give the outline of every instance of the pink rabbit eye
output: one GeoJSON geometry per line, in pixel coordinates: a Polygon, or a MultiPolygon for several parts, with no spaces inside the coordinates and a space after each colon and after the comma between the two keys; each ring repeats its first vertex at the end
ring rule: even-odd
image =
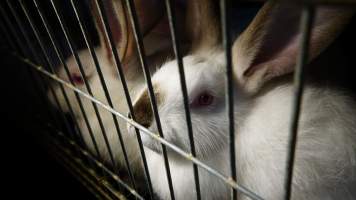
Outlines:
{"type": "Polygon", "coordinates": [[[201,93],[194,101],[193,104],[197,106],[208,106],[212,104],[214,100],[214,96],[206,92],[201,93]]]}
{"type": "Polygon", "coordinates": [[[80,75],[76,74],[74,74],[73,76],[72,74],[72,79],[75,84],[83,84],[84,82],[84,81],[80,75]]]}

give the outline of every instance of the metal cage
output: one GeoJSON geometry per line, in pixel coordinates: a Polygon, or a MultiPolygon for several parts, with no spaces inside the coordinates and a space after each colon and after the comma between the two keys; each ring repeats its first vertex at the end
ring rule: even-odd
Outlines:
{"type": "MultiPolygon", "coordinates": [[[[46,143],[52,154],[90,190],[99,198],[108,199],[120,199],[133,198],[137,199],[154,198],[150,175],[147,165],[143,145],[138,130],[158,141],[162,147],[171,198],[175,200],[167,154],[167,149],[176,152],[192,163],[197,199],[201,199],[198,168],[205,170],[224,182],[231,188],[231,198],[236,200],[237,192],[241,192],[252,199],[265,199],[242,185],[236,179],[235,142],[233,81],[231,55],[231,36],[229,32],[231,20],[230,1],[220,0],[220,9],[224,50],[227,63],[226,78],[226,97],[228,108],[230,150],[231,174],[225,175],[199,160],[196,156],[185,77],[182,58],[183,54],[179,42],[179,34],[177,27],[176,13],[171,0],[165,0],[165,8],[167,12],[171,37],[175,55],[178,65],[186,120],[191,147],[191,151],[187,152],[164,139],[164,133],[160,127],[160,118],[151,80],[143,44],[143,35],[139,25],[139,20],[133,0],[125,0],[130,22],[137,47],[140,63],[144,73],[153,112],[158,128],[158,133],[152,132],[135,121],[135,116],[128,118],[125,113],[121,113],[114,109],[113,103],[105,81],[106,77],[102,73],[95,46],[97,42],[93,39],[85,17],[86,11],[78,7],[79,1],[72,0],[67,3],[73,11],[79,34],[84,40],[83,44],[89,51],[95,65],[107,103],[99,100],[94,97],[89,84],[85,77],[81,59],[78,55],[79,48],[71,31],[72,27],[67,25],[64,19],[66,14],[64,10],[58,6],[59,1],[49,0],[44,8],[45,2],[37,0],[29,1],[18,0],[14,1],[7,0],[0,5],[1,17],[0,21],[1,33],[6,39],[13,56],[26,64],[29,75],[32,79],[32,83],[36,89],[50,119],[43,127],[44,133],[41,137],[46,138],[46,143]],[[115,168],[103,163],[102,158],[93,155],[83,141],[71,104],[64,88],[71,89],[74,93],[88,127],[91,123],[86,117],[86,111],[83,106],[81,96],[92,102],[107,146],[109,139],[105,137],[105,129],[100,116],[99,108],[111,113],[122,147],[126,148],[121,137],[120,129],[117,120],[121,119],[135,127],[144,168],[147,193],[139,192],[131,171],[128,157],[123,150],[128,169],[127,173],[129,182],[126,182],[115,168]],[[55,66],[63,63],[69,76],[65,59],[66,55],[74,55],[81,76],[88,92],[78,89],[71,78],[67,81],[60,79],[56,72],[55,66]],[[63,95],[70,110],[69,114],[74,120],[70,121],[58,101],[58,95],[63,95]],[[46,96],[47,89],[51,93],[58,105],[60,115],[50,104],[46,96]],[[58,82],[62,94],[57,94],[47,80],[58,82]],[[55,30],[62,33],[62,41],[69,52],[64,52],[55,30]],[[51,24],[47,18],[50,12],[58,24],[51,24]]],[[[352,6],[356,5],[353,0],[306,0],[294,2],[303,5],[303,10],[300,28],[302,35],[294,80],[295,88],[288,143],[287,174],[285,174],[285,199],[291,199],[291,187],[296,144],[304,78],[304,68],[308,59],[308,49],[315,8],[321,4],[352,6]]],[[[115,45],[113,35],[105,9],[104,0],[93,0],[94,4],[104,25],[107,42],[113,47],[115,45]]],[[[112,48],[113,56],[117,73],[121,80],[130,113],[133,113],[133,107],[119,55],[116,48],[112,48]]],[[[115,166],[114,156],[110,154],[112,166],[115,166]]]]}

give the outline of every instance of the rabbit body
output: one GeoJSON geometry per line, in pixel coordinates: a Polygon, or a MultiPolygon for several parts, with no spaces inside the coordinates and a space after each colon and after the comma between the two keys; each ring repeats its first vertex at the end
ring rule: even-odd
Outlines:
{"type": "MultiPolygon", "coordinates": [[[[294,170],[292,199],[352,199],[356,198],[355,188],[356,184],[356,158],[355,109],[352,105],[353,99],[335,89],[318,86],[314,86],[307,84],[304,91],[300,118],[294,170]]],[[[248,115],[242,116],[242,122],[236,121],[236,145],[237,179],[240,184],[255,192],[260,196],[266,199],[283,199],[286,162],[287,143],[289,135],[293,97],[293,88],[291,83],[277,86],[251,103],[251,108],[248,115]]],[[[241,195],[239,199],[249,199],[241,195]]]]}

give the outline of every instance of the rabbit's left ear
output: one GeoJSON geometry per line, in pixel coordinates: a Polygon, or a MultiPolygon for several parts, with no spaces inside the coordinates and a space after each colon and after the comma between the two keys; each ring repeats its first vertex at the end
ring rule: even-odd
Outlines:
{"type": "MultiPolygon", "coordinates": [[[[128,12],[126,6],[122,0],[102,0],[109,25],[112,33],[113,39],[119,54],[120,60],[124,63],[128,62],[134,54],[135,49],[135,45],[133,33],[129,20],[128,12]]],[[[162,2],[159,0],[134,0],[135,5],[140,27],[144,36],[152,28],[159,20],[162,16],[164,12],[162,11],[164,8],[162,2]]],[[[109,61],[113,61],[111,48],[105,32],[105,26],[99,13],[99,10],[96,5],[96,0],[92,0],[92,12],[95,19],[95,23],[97,28],[101,47],[107,57],[109,61]]]]}
{"type": "Polygon", "coordinates": [[[220,20],[218,11],[216,10],[219,8],[217,4],[219,2],[212,0],[187,0],[186,23],[186,32],[188,38],[191,42],[191,53],[197,53],[208,50],[220,44],[221,40],[220,25],[219,20],[220,20]]]}
{"type": "MultiPolygon", "coordinates": [[[[266,82],[274,78],[294,71],[299,50],[299,45],[302,33],[299,29],[302,7],[294,4],[288,5],[274,1],[268,1],[261,9],[248,27],[234,43],[232,50],[234,72],[236,79],[241,87],[248,92],[252,93],[257,92],[260,87],[266,82]]],[[[317,56],[336,38],[353,14],[353,11],[342,7],[332,7],[320,6],[317,7],[315,16],[311,30],[311,34],[309,52],[309,61],[313,60],[317,56]]]]}

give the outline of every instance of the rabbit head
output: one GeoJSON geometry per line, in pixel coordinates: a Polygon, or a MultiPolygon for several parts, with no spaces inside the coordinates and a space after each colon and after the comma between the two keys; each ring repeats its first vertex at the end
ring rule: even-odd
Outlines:
{"type": "MultiPolygon", "coordinates": [[[[141,67],[135,48],[131,27],[128,23],[126,11],[121,1],[116,0],[114,1],[103,1],[105,11],[112,36],[113,42],[118,53],[129,88],[134,86],[143,79],[141,67]]],[[[155,6],[159,9],[161,7],[158,1],[143,1],[137,0],[135,2],[140,20],[140,26],[143,29],[145,49],[149,58],[148,63],[152,66],[157,66],[171,54],[169,33],[164,30],[168,28],[168,23],[156,14],[164,12],[156,12],[152,15],[153,9],[146,9],[147,7],[155,6]]],[[[103,93],[93,58],[89,50],[85,49],[77,52],[80,63],[84,71],[83,78],[81,74],[75,55],[70,57],[58,67],[57,76],[65,81],[73,83],[79,89],[86,92],[85,78],[89,86],[93,87],[93,95],[101,100],[106,101],[103,93]]],[[[111,45],[107,37],[106,30],[104,26],[98,6],[92,0],[92,13],[94,17],[100,41],[100,46],[95,48],[95,52],[102,72],[103,72],[105,79],[117,79],[117,69],[115,63],[111,45]]],[[[53,81],[53,85],[59,101],[60,105],[65,112],[69,112],[69,108],[58,84],[53,81]]],[[[64,86],[69,101],[72,105],[74,114],[79,116],[80,109],[73,92],[64,86]]],[[[49,91],[48,96],[52,103],[57,106],[54,98],[49,91]]]]}
{"type": "MultiPolygon", "coordinates": [[[[232,49],[234,83],[235,109],[236,117],[243,119],[244,113],[247,113],[253,102],[253,98],[264,90],[266,86],[272,84],[278,78],[293,72],[297,58],[300,38],[302,34],[299,30],[299,26],[302,8],[297,5],[285,5],[271,0],[265,4],[245,31],[234,41],[232,49]]],[[[195,144],[198,157],[208,157],[228,145],[228,121],[225,102],[225,87],[226,63],[220,42],[218,18],[214,15],[212,3],[208,3],[200,6],[205,15],[197,25],[193,23],[192,34],[193,42],[191,54],[183,58],[189,101],[189,107],[191,114],[195,144]]],[[[190,148],[180,83],[177,61],[173,60],[164,64],[153,76],[152,80],[158,105],[158,109],[165,139],[189,152],[190,148]]],[[[326,7],[318,7],[311,31],[309,61],[314,60],[336,37],[353,13],[345,9],[326,7]]],[[[156,122],[151,109],[148,89],[144,88],[134,103],[134,110],[137,121],[150,130],[157,132],[156,122]]],[[[143,133],[143,141],[146,146],[160,153],[160,144],[143,133]]]]}
{"type": "MultiPolygon", "coordinates": [[[[186,68],[186,79],[195,80],[187,85],[190,94],[194,89],[190,87],[199,82],[195,77],[204,79],[204,70],[209,68],[209,72],[213,71],[219,74],[224,72],[218,66],[222,65],[221,59],[211,59],[210,62],[204,62],[204,56],[210,52],[201,51],[201,49],[210,48],[218,50],[218,46],[220,39],[219,26],[213,26],[219,18],[216,18],[216,8],[208,1],[203,3],[191,2],[187,4],[187,25],[185,30],[187,35],[189,36],[189,40],[193,41],[191,45],[191,50],[192,56],[188,56],[184,58],[184,62],[187,62],[191,65],[199,65],[202,69],[196,71],[197,68],[186,68]],[[200,26],[208,27],[212,30],[211,34],[204,34],[204,29],[196,29],[200,26]],[[202,75],[194,73],[199,71],[202,75]]],[[[176,134],[164,134],[166,139],[176,144],[189,151],[189,142],[188,137],[181,135],[183,137],[178,136],[178,131],[174,128],[182,127],[186,127],[182,101],[182,97],[178,91],[180,91],[179,77],[178,69],[174,60],[163,65],[163,67],[155,73],[152,80],[155,88],[155,93],[159,108],[159,113],[161,117],[164,132],[176,132],[176,134]],[[181,110],[176,113],[171,112],[175,110],[181,110]],[[164,105],[167,101],[170,105],[164,105]],[[168,77],[171,81],[166,81],[168,77]],[[173,120],[169,122],[164,120],[173,120]],[[175,127],[168,128],[171,126],[175,127]]],[[[139,94],[134,104],[134,113],[138,122],[156,132],[157,132],[153,115],[150,105],[150,96],[146,87],[139,94]]],[[[149,138],[143,135],[143,139],[147,146],[159,152],[159,143],[151,143],[149,138]]],[[[223,84],[222,80],[218,80],[211,77],[211,83],[223,84]]],[[[210,137],[203,142],[208,142],[214,138],[210,137]]],[[[220,116],[212,116],[215,121],[220,116]]],[[[215,139],[221,139],[218,135],[215,139]]],[[[199,103],[196,100],[197,108],[199,103]]],[[[198,152],[203,149],[198,148],[198,152]]],[[[210,89],[207,86],[206,90],[210,89]]]]}
{"type": "MultiPolygon", "coordinates": [[[[77,52],[82,68],[84,73],[82,74],[78,66],[77,59],[73,56],[69,57],[63,64],[58,67],[57,77],[69,83],[73,83],[75,87],[76,87],[82,91],[87,92],[85,84],[85,79],[89,85],[93,85],[93,81],[97,76],[96,68],[91,55],[88,50],[82,50],[77,52]]],[[[52,91],[48,91],[48,96],[53,105],[57,107],[60,106],[64,112],[70,112],[70,109],[64,96],[62,90],[60,86],[55,80],[50,83],[53,87],[57,97],[59,105],[58,105],[51,92],[52,91]]],[[[72,90],[64,86],[63,85],[63,89],[67,97],[74,115],[78,118],[80,115],[80,107],[76,99],[75,94],[72,90]]],[[[102,52],[100,48],[96,48],[95,50],[101,67],[104,73],[110,69],[110,65],[109,61],[105,59],[105,57],[101,56],[102,52]]]]}

